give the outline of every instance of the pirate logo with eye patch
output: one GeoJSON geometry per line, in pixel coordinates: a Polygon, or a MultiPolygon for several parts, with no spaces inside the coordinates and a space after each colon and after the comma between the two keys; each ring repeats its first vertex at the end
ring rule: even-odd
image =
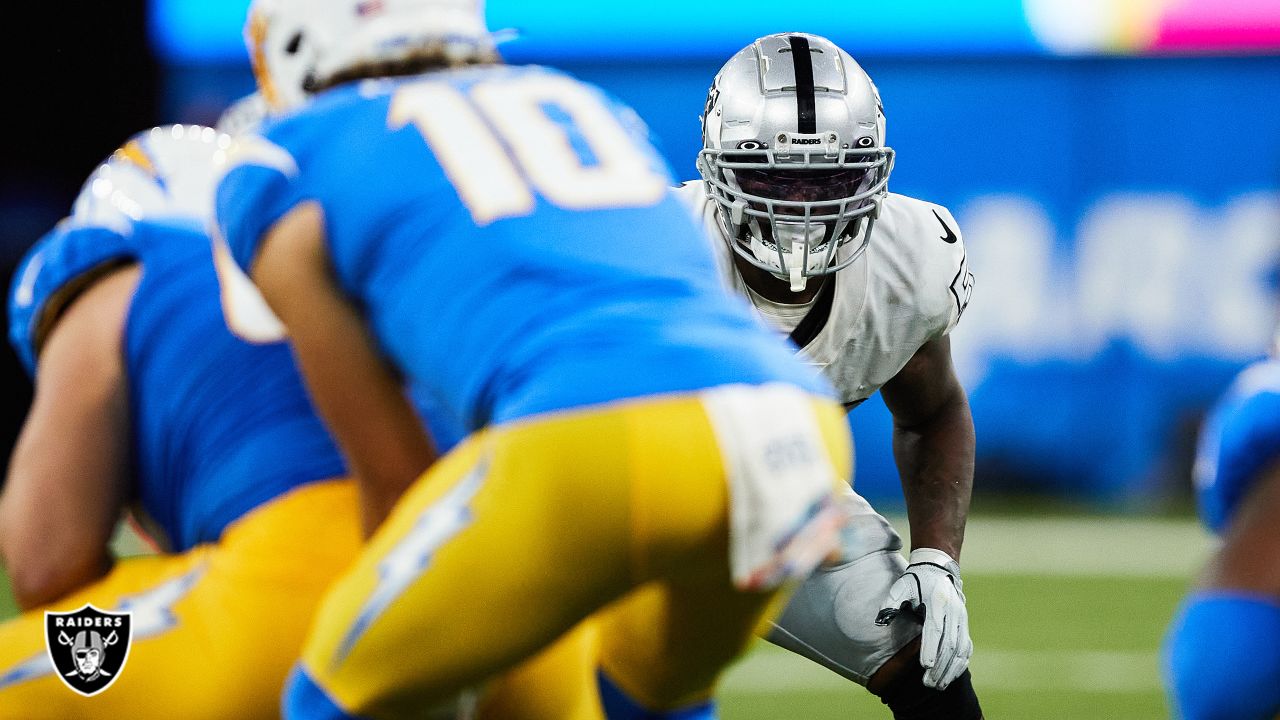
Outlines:
{"type": "Polygon", "coordinates": [[[89,604],[73,612],[45,612],[46,644],[50,659],[58,675],[69,688],[83,696],[90,697],[105,691],[118,677],[127,659],[132,632],[132,612],[115,613],[102,611],[89,604]]]}

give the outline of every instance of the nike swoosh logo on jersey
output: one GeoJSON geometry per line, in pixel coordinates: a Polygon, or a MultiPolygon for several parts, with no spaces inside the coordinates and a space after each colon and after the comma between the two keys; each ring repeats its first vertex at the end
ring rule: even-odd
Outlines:
{"type": "Polygon", "coordinates": [[[945,243],[952,244],[957,242],[958,238],[954,231],[945,223],[935,209],[933,213],[943,227],[946,234],[940,237],[945,243]]]}

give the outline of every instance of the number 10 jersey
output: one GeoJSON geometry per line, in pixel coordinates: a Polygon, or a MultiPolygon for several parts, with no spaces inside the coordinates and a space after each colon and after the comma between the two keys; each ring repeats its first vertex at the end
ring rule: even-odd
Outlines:
{"type": "Polygon", "coordinates": [[[753,314],[746,302],[721,288],[707,240],[671,191],[670,173],[650,144],[640,119],[593,87],[546,68],[497,66],[355,83],[325,92],[301,109],[234,147],[218,196],[218,227],[239,266],[248,268],[266,231],[300,202],[317,201],[324,211],[329,252],[337,281],[366,317],[380,348],[403,373],[418,407],[432,409],[432,426],[449,425],[464,432],[538,413],[662,393],[685,392],[732,383],[787,382],[819,394],[833,394],[817,372],[801,364],[753,314]]]}

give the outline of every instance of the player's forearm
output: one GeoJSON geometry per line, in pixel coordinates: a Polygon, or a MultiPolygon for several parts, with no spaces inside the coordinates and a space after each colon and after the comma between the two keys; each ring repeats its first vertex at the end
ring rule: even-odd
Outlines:
{"type": "Polygon", "coordinates": [[[975,450],[974,426],[966,396],[961,390],[923,421],[909,427],[894,424],[894,452],[903,487],[911,533],[911,548],[931,547],[942,550],[958,561],[963,541],[972,491],[975,450]]]}

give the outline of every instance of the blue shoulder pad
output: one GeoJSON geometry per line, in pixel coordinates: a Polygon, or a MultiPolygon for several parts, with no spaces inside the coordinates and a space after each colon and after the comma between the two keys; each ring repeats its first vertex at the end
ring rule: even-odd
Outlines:
{"type": "Polygon", "coordinates": [[[1243,371],[1209,414],[1199,439],[1195,469],[1196,491],[1201,518],[1210,529],[1219,533],[1225,529],[1239,504],[1248,493],[1258,474],[1280,458],[1280,360],[1254,363],[1243,371]]]}
{"type": "Polygon", "coordinates": [[[30,376],[34,377],[38,345],[58,314],[93,275],[95,271],[113,263],[138,259],[138,250],[132,232],[123,233],[102,226],[78,226],[64,221],[34,244],[18,267],[11,287],[9,307],[9,327],[10,341],[30,376]]]}

